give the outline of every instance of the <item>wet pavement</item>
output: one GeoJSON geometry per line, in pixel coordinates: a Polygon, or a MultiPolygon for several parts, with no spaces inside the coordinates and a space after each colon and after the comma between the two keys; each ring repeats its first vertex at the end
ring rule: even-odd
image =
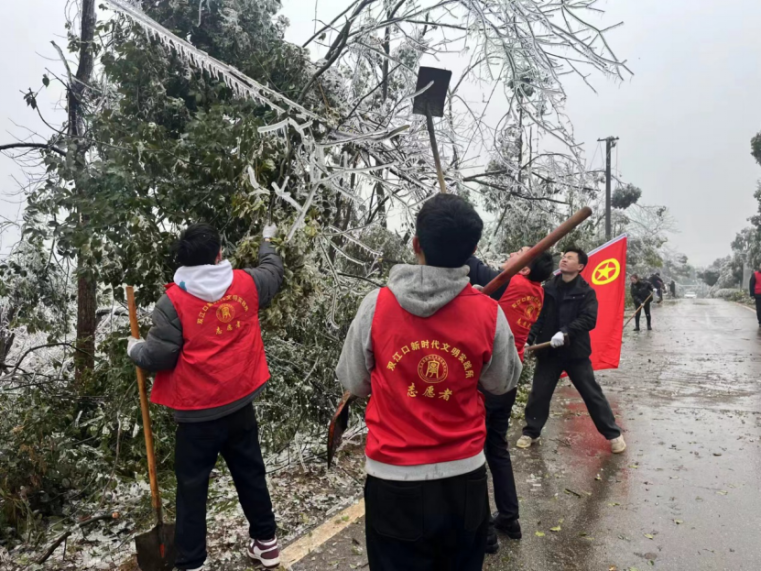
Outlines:
{"type": "MultiPolygon", "coordinates": [[[[601,571],[668,570],[756,570],[761,568],[761,336],[753,312],[722,300],[681,300],[653,308],[654,332],[625,332],[621,369],[597,374],[628,440],[628,451],[621,456],[610,455],[608,443],[597,433],[578,394],[566,381],[556,393],[551,416],[541,444],[526,451],[512,450],[520,500],[524,539],[519,542],[502,538],[500,553],[487,557],[486,570],[540,571],[555,570],[601,571]]],[[[358,521],[294,567],[295,571],[365,569],[363,520],[358,521]]],[[[518,427],[511,427],[511,444],[518,438],[518,427]]]]}

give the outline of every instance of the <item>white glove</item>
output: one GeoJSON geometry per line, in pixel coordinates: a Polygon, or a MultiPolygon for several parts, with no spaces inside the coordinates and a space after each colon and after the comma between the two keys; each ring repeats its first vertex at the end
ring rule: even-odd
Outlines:
{"type": "Polygon", "coordinates": [[[550,343],[553,348],[557,348],[562,347],[565,343],[565,335],[561,332],[557,332],[551,339],[550,343]]]}
{"type": "Polygon", "coordinates": [[[269,224],[264,226],[263,233],[263,239],[268,240],[275,237],[277,233],[277,225],[273,223],[274,224],[269,224]]]}
{"type": "Polygon", "coordinates": [[[133,351],[138,345],[145,343],[145,340],[132,337],[128,337],[128,343],[127,350],[128,356],[132,357],[133,351]]]}
{"type": "Polygon", "coordinates": [[[478,285],[474,285],[471,287],[477,291],[482,292],[484,288],[484,286],[478,285]]]}

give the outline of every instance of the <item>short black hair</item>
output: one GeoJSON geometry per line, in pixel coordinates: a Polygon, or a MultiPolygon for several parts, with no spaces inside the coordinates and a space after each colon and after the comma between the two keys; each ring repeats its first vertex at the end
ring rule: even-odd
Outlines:
{"type": "Polygon", "coordinates": [[[175,257],[179,266],[188,266],[211,265],[215,263],[220,250],[221,242],[219,232],[212,226],[206,223],[196,223],[190,225],[183,231],[174,247],[175,257]]]}
{"type": "Polygon", "coordinates": [[[552,274],[554,270],[554,262],[552,254],[548,252],[542,252],[529,266],[530,272],[528,275],[528,279],[533,282],[541,283],[548,279],[552,274]]]}
{"type": "Polygon", "coordinates": [[[473,207],[461,197],[449,194],[438,194],[424,204],[417,216],[416,225],[416,233],[427,265],[452,268],[464,266],[473,253],[481,237],[483,229],[483,221],[473,207]]]}
{"type": "Polygon", "coordinates": [[[585,251],[577,247],[573,246],[565,249],[565,253],[573,252],[577,254],[579,263],[585,266],[585,268],[588,263],[588,256],[585,251]]]}

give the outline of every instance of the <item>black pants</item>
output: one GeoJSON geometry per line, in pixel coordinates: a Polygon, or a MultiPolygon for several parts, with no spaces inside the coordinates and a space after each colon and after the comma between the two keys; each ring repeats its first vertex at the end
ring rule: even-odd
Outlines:
{"type": "Polygon", "coordinates": [[[371,571],[482,571],[484,560],[489,518],[486,467],[482,467],[468,474],[439,480],[401,482],[384,480],[368,475],[365,488],[367,552],[371,571]]]}
{"type": "Polygon", "coordinates": [[[487,436],[485,450],[486,458],[492,475],[496,508],[500,515],[510,520],[519,519],[519,505],[514,475],[508,446],[507,437],[512,408],[516,399],[517,389],[498,396],[484,392],[486,411],[487,436]]]}
{"type": "Polygon", "coordinates": [[[608,440],[621,436],[621,430],[616,424],[611,407],[595,379],[590,359],[564,359],[538,358],[531,391],[525,411],[526,424],[522,434],[538,439],[549,416],[551,399],[563,370],[567,373],[571,381],[580,394],[597,429],[608,440]]]}
{"type": "Polygon", "coordinates": [[[177,552],[176,566],[180,569],[191,569],[201,566],[206,558],[206,506],[210,474],[221,452],[231,472],[243,510],[249,522],[251,538],[266,540],[274,537],[276,532],[275,519],[265,477],[265,469],[258,439],[258,428],[253,406],[249,406],[218,420],[196,423],[183,423],[178,425],[176,435],[175,468],[177,480],[177,504],[175,541],[177,552]]]}
{"type": "MultiPolygon", "coordinates": [[[[647,301],[642,310],[638,312],[635,316],[635,325],[636,329],[640,329],[640,318],[642,313],[645,313],[648,326],[649,328],[651,325],[651,301],[647,301]]],[[[637,307],[638,309],[641,304],[638,304],[637,307]]]]}
{"type": "Polygon", "coordinates": [[[755,298],[756,309],[759,325],[760,327],[761,325],[761,295],[756,295],[755,298]]]}

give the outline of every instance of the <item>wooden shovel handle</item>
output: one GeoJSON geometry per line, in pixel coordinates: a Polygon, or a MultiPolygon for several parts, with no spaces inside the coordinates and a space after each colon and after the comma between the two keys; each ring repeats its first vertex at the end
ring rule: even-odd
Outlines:
{"type": "Polygon", "coordinates": [[[631,321],[631,320],[635,318],[646,304],[653,298],[655,292],[651,292],[651,293],[648,297],[638,308],[632,316],[628,318],[628,319],[624,324],[624,329],[631,321]]]}
{"type": "Polygon", "coordinates": [[[549,348],[552,346],[550,342],[547,342],[539,344],[525,347],[525,351],[534,352],[543,349],[549,348]]]}
{"type": "MultiPolygon", "coordinates": [[[[163,524],[162,506],[157,478],[157,474],[148,398],[146,384],[146,374],[140,367],[136,367],[137,378],[142,416],[144,433],[148,464],[152,503],[159,525],[163,524]]],[[[131,332],[133,337],[140,338],[139,324],[133,286],[126,286],[126,293],[129,312],[131,332]]]]}
{"type": "Polygon", "coordinates": [[[590,207],[584,207],[526,252],[511,259],[502,273],[497,276],[483,288],[482,292],[486,295],[491,295],[522,269],[527,266],[542,253],[554,245],[567,235],[593,214],[590,207]]]}

